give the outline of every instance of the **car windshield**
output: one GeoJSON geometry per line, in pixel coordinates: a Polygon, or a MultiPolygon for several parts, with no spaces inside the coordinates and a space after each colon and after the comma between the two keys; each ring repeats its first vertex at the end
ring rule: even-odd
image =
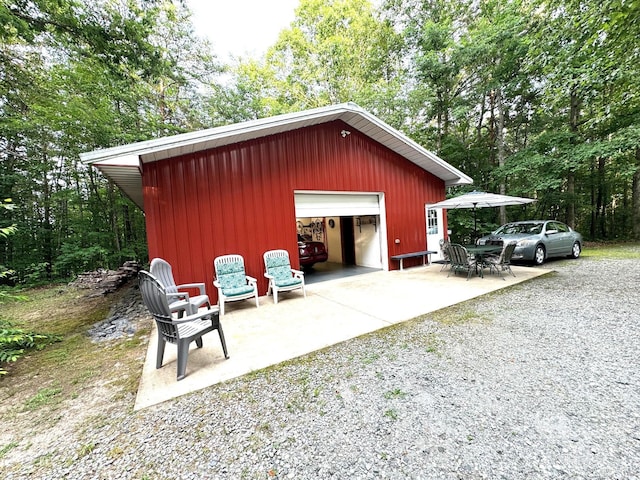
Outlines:
{"type": "Polygon", "coordinates": [[[540,234],[542,229],[543,223],[513,223],[504,225],[498,229],[495,233],[497,235],[525,234],[535,235],[536,234],[540,234]]]}

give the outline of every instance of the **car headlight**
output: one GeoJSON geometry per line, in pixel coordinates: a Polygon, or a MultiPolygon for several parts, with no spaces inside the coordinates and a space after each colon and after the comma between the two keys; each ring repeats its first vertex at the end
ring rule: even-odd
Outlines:
{"type": "Polygon", "coordinates": [[[516,245],[518,247],[526,247],[535,244],[535,240],[528,239],[525,239],[518,241],[516,245]]]}

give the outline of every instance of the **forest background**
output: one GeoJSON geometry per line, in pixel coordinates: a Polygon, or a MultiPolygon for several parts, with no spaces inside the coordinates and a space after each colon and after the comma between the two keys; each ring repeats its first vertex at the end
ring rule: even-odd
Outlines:
{"type": "MultiPolygon", "coordinates": [[[[212,53],[212,45],[195,34],[187,7],[180,0],[0,0],[0,208],[0,276],[25,285],[65,279],[83,271],[118,266],[127,259],[147,261],[144,214],[104,177],[78,160],[83,152],[347,101],[354,101],[475,179],[474,187],[449,191],[452,196],[474,188],[538,199],[527,212],[528,217],[560,219],[574,227],[590,241],[640,240],[640,13],[640,3],[623,0],[383,0],[373,5],[369,0],[300,0],[294,20],[263,56],[219,61],[212,53]]],[[[487,230],[506,221],[504,209],[480,209],[477,221],[487,230]]],[[[472,216],[449,212],[450,227],[461,233],[472,229],[472,216]]]]}

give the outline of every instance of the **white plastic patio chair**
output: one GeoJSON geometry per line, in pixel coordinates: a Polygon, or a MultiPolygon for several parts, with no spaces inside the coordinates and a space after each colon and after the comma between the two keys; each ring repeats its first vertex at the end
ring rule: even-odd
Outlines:
{"type": "Polygon", "coordinates": [[[304,297],[306,298],[306,292],[304,280],[304,272],[291,268],[289,256],[287,250],[272,250],[264,253],[263,257],[265,266],[265,276],[269,281],[267,296],[271,293],[273,293],[274,303],[278,304],[278,293],[302,288],[304,297]]]}
{"type": "Polygon", "coordinates": [[[255,297],[256,307],[259,307],[258,291],[256,278],[246,275],[243,256],[236,254],[230,254],[215,258],[214,263],[214,268],[216,277],[213,282],[218,290],[218,303],[221,315],[225,315],[225,303],[247,299],[255,297]]]}

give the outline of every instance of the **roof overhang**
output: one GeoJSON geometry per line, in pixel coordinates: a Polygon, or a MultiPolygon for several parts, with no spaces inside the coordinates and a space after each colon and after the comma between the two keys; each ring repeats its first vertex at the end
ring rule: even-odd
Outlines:
{"type": "Polygon", "coordinates": [[[472,179],[417,143],[357,105],[350,102],[341,104],[313,109],[182,134],[84,153],[80,155],[82,162],[94,166],[121,188],[125,194],[141,208],[143,208],[142,181],[142,164],[193,153],[333,121],[340,120],[405,158],[444,181],[446,187],[473,183],[472,179]]]}

